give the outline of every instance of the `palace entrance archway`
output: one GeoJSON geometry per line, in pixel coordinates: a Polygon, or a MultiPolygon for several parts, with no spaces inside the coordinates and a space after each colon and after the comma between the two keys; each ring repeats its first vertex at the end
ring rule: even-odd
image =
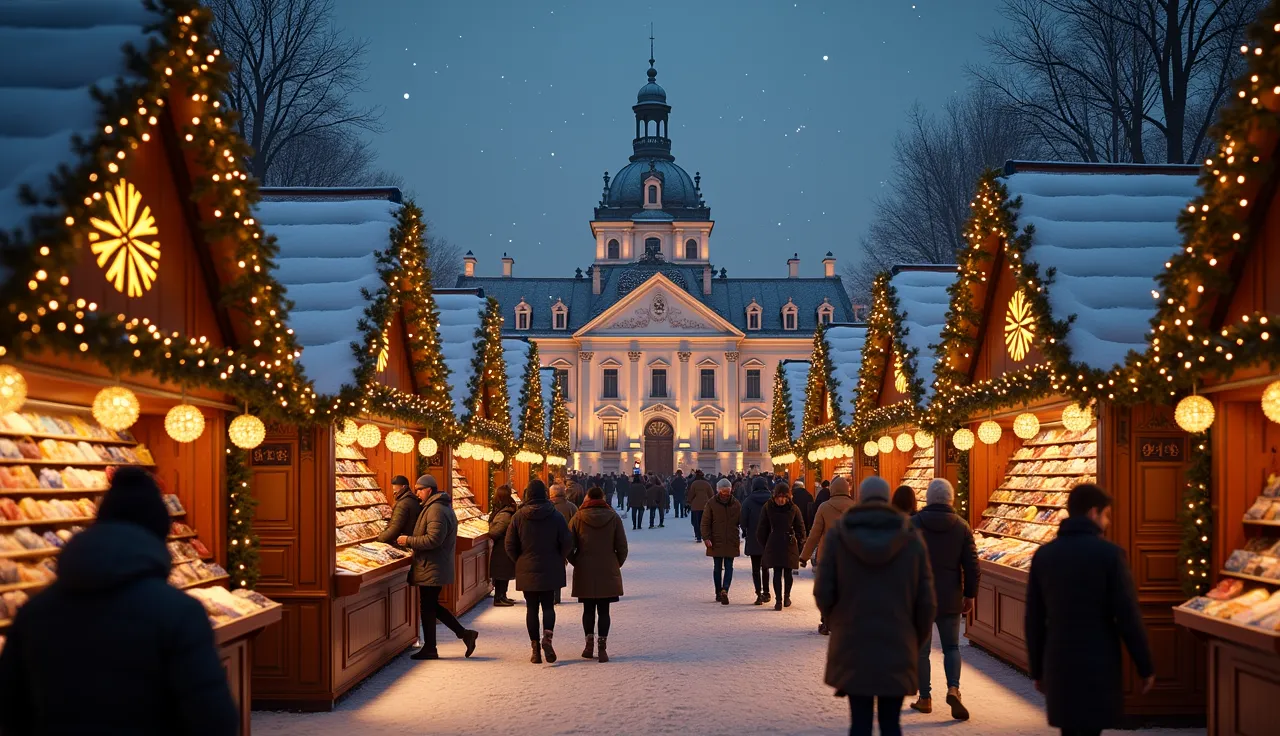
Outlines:
{"type": "Polygon", "coordinates": [[[668,476],[674,474],[674,430],[670,423],[662,419],[654,419],[647,424],[644,431],[644,459],[643,466],[647,472],[668,476]]]}

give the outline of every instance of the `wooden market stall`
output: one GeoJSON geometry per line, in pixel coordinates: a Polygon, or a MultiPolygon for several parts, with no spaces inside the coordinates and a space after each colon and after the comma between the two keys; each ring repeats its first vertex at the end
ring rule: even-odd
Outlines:
{"type": "MultiPolygon", "coordinates": [[[[920,508],[925,504],[925,488],[934,477],[946,477],[954,483],[958,481],[957,463],[946,464],[947,453],[937,453],[939,438],[919,425],[920,416],[933,392],[934,345],[939,342],[950,299],[947,289],[958,277],[955,266],[926,265],[922,266],[898,266],[876,278],[857,388],[857,420],[847,438],[861,458],[878,459],[878,471],[894,488],[904,484],[913,487],[920,508]]],[[[956,509],[963,514],[968,510],[958,503],[956,509]]]]}
{"type": "Polygon", "coordinates": [[[1194,167],[1009,162],[1001,176],[989,174],[980,182],[961,263],[935,368],[936,392],[923,422],[947,432],[958,450],[968,451],[968,477],[958,492],[969,497],[972,524],[978,533],[982,582],[967,636],[975,644],[1020,667],[1027,667],[1024,630],[1027,571],[1036,548],[1055,537],[1069,489],[1080,482],[1098,482],[1114,496],[1113,522],[1107,536],[1127,552],[1155,660],[1157,683],[1150,695],[1140,696],[1134,672],[1126,675],[1126,710],[1131,717],[1192,716],[1203,710],[1196,642],[1174,625],[1169,607],[1180,599],[1179,564],[1182,474],[1186,471],[1187,437],[1173,422],[1171,410],[1155,403],[1137,403],[1138,383],[1129,383],[1126,364],[1143,348],[1155,306],[1151,294],[1155,276],[1180,244],[1174,221],[1196,192],[1194,167]]]}
{"type": "Polygon", "coordinates": [[[504,362],[507,366],[507,388],[515,450],[508,459],[510,471],[507,481],[518,496],[527,486],[533,476],[542,476],[545,460],[547,441],[546,402],[544,398],[543,377],[536,343],[522,338],[503,338],[504,362]]]}
{"type": "Polygon", "coordinates": [[[787,477],[793,481],[804,476],[807,463],[803,449],[799,444],[803,428],[804,406],[804,392],[810,365],[809,361],[785,360],[779,363],[775,372],[769,444],[773,473],[787,477]]]}
{"type": "Polygon", "coordinates": [[[307,407],[305,388],[291,362],[295,343],[272,316],[284,311],[274,280],[238,265],[270,257],[255,223],[247,218],[254,192],[238,171],[245,146],[220,120],[221,76],[203,73],[215,50],[206,40],[209,15],[201,9],[182,15],[166,2],[153,11],[141,3],[119,2],[70,16],[58,3],[0,7],[0,107],[11,112],[0,126],[0,300],[7,307],[0,311],[0,640],[23,604],[54,581],[59,550],[92,521],[115,468],[141,466],[156,475],[172,517],[168,546],[174,562],[169,581],[206,604],[244,732],[249,733],[251,643],[258,632],[281,616],[281,607],[251,590],[253,531],[235,515],[252,507],[237,485],[244,454],[228,445],[228,435],[245,444],[245,430],[262,426],[257,414],[273,419],[307,407]],[[236,417],[248,405],[255,415],[236,417]]]}
{"type": "Polygon", "coordinates": [[[845,441],[845,435],[853,421],[862,351],[867,332],[865,325],[855,324],[820,325],[815,331],[813,349],[805,378],[802,426],[796,454],[804,457],[810,470],[807,478],[811,492],[816,493],[821,481],[833,478],[838,472],[855,479],[857,454],[845,441]]]}

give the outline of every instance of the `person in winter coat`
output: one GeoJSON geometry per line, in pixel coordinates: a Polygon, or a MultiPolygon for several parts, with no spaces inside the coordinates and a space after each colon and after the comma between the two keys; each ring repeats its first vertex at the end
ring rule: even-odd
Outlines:
{"type": "Polygon", "coordinates": [[[172,561],[165,543],[171,520],[154,479],[141,468],[119,467],[101,503],[96,523],[70,540],[58,558],[58,576],[52,585],[24,605],[13,619],[0,660],[0,691],[5,695],[0,711],[0,732],[8,736],[34,736],[38,734],[104,734],[233,736],[239,732],[239,717],[217,649],[209,620],[200,602],[167,583],[172,561]]]}
{"type": "Polygon", "coordinates": [[[458,524],[449,493],[438,491],[436,479],[430,473],[418,477],[414,490],[423,506],[411,535],[401,535],[396,543],[413,551],[413,558],[409,583],[418,587],[424,642],[420,650],[409,657],[415,660],[438,660],[436,641],[436,621],[443,622],[466,646],[465,657],[469,658],[474,653],[478,632],[464,628],[449,609],[438,601],[443,588],[455,581],[455,555],[458,524]]]}
{"type": "Polygon", "coordinates": [[[576,508],[580,506],[585,500],[586,491],[577,477],[569,481],[566,491],[566,499],[576,508]]]}
{"type": "Polygon", "coordinates": [[[643,476],[633,476],[627,492],[627,503],[631,516],[633,530],[639,530],[643,521],[644,509],[647,498],[647,486],[643,476]]]}
{"type": "Polygon", "coordinates": [[[805,541],[806,531],[800,509],[792,502],[791,489],[784,482],[775,486],[771,501],[765,505],[757,530],[757,537],[763,547],[762,566],[773,569],[773,583],[775,599],[774,609],[779,611],[791,605],[790,595],[793,581],[793,571],[799,568],[800,550],[805,541]]]}
{"type": "MultiPolygon", "coordinates": [[[[950,482],[943,478],[934,478],[926,489],[926,506],[912,517],[913,526],[919,530],[928,549],[937,605],[936,623],[941,644],[947,687],[946,702],[951,708],[953,718],[966,721],[970,714],[963,704],[960,692],[961,657],[959,640],[962,615],[971,611],[978,589],[980,573],[973,533],[966,521],[957,514],[952,506],[954,492],[950,482]]],[[[931,713],[931,636],[920,649],[918,666],[919,680],[919,699],[910,707],[923,713],[931,713]]]]}
{"type": "Polygon", "coordinates": [[[421,505],[407,478],[402,475],[397,475],[392,479],[391,484],[395,501],[391,517],[386,528],[378,536],[376,541],[388,544],[394,543],[397,538],[411,533],[421,511],[421,505]]]}
{"type": "Polygon", "coordinates": [[[831,480],[823,480],[820,488],[815,495],[814,503],[816,508],[819,507],[829,499],[831,495],[831,491],[830,488],[833,481],[831,480]]]}
{"type": "Polygon", "coordinates": [[[624,593],[621,571],[628,554],[628,545],[622,520],[608,504],[601,489],[593,488],[588,491],[586,500],[569,526],[573,544],[568,558],[573,567],[572,589],[571,594],[583,604],[583,626],[587,642],[581,657],[585,659],[595,659],[597,645],[599,662],[608,662],[607,643],[611,625],[610,604],[618,601],[624,593]]]}
{"type": "Polygon", "coordinates": [[[771,498],[768,480],[761,475],[753,480],[751,492],[741,506],[741,525],[745,542],[745,553],[750,557],[752,565],[752,576],[756,595],[755,606],[771,601],[769,590],[769,569],[762,564],[764,548],[757,535],[757,531],[764,508],[771,498]]]}
{"type": "Polygon", "coordinates": [[[646,506],[649,511],[649,529],[654,528],[655,515],[659,522],[658,526],[665,527],[665,510],[667,503],[667,491],[657,476],[651,476],[646,491],[646,506]]]}
{"type": "Polygon", "coordinates": [[[859,487],[859,503],[843,515],[822,541],[814,590],[816,602],[831,630],[824,681],[836,690],[836,695],[849,697],[851,716],[850,734],[871,736],[874,712],[878,709],[881,735],[900,736],[899,716],[905,696],[916,693],[918,653],[930,636],[936,610],[929,558],[923,541],[907,516],[889,504],[889,486],[883,478],[871,475],[859,487]]]}
{"type": "Polygon", "coordinates": [[[577,504],[568,499],[566,486],[559,484],[555,484],[550,487],[550,501],[557,511],[564,517],[566,524],[571,521],[578,508],[577,504]]]}
{"type": "Polygon", "coordinates": [[[694,479],[689,485],[686,495],[686,504],[691,510],[691,522],[697,542],[702,542],[701,529],[701,521],[705,505],[715,493],[711,485],[705,478],[701,469],[695,471],[694,479]]]}
{"type": "Polygon", "coordinates": [[[565,563],[572,548],[572,539],[565,519],[550,502],[545,484],[535,480],[530,482],[524,494],[525,503],[516,513],[508,529],[505,541],[506,552],[516,563],[516,588],[524,593],[526,604],[526,624],[532,647],[531,663],[540,664],[544,655],[548,663],[554,663],[557,659],[553,646],[555,619],[554,594],[566,585],[565,563]],[[542,625],[539,627],[539,609],[542,614],[542,625]]]}
{"type": "MultiPolygon", "coordinates": [[[[828,530],[834,529],[846,512],[855,505],[854,499],[849,495],[850,491],[848,480],[838,475],[831,483],[828,489],[829,498],[816,508],[813,526],[810,530],[801,553],[801,565],[804,566],[808,560],[813,559],[819,550],[820,544],[828,530]]],[[[824,619],[820,619],[819,634],[829,635],[830,631],[824,619]]]]}
{"type": "Polygon", "coordinates": [[[1038,691],[1045,694],[1048,722],[1066,734],[1098,734],[1103,729],[1118,727],[1124,711],[1122,641],[1142,678],[1141,692],[1146,695],[1154,685],[1153,662],[1130,570],[1121,548],[1101,537],[1110,522],[1111,497],[1097,485],[1083,484],[1074,487],[1067,498],[1068,518],[1061,522],[1057,538],[1039,548],[1032,559],[1027,594],[1025,625],[1030,674],[1038,691]]]}
{"type": "Polygon", "coordinates": [[[911,486],[901,485],[893,492],[891,499],[891,505],[910,516],[915,514],[918,506],[915,491],[911,486]]]}
{"type": "Polygon", "coordinates": [[[674,509],[674,514],[676,518],[682,518],[687,515],[687,510],[685,506],[685,501],[687,490],[687,483],[682,470],[677,470],[674,477],[670,480],[670,490],[672,502],[674,509]]]}
{"type": "Polygon", "coordinates": [[[802,479],[795,482],[792,487],[792,499],[800,511],[806,529],[811,528],[813,520],[813,515],[816,510],[813,497],[806,488],[802,479]]]}
{"type": "Polygon", "coordinates": [[[716,592],[716,600],[723,605],[729,605],[728,594],[732,580],[734,559],[741,554],[739,535],[741,520],[741,504],[732,494],[732,484],[727,478],[717,482],[717,493],[704,507],[700,532],[707,550],[706,555],[713,558],[713,581],[716,592]]]}
{"type": "Polygon", "coordinates": [[[511,486],[503,484],[495,492],[493,505],[489,515],[489,537],[493,542],[490,552],[490,576],[494,583],[494,591],[493,598],[495,607],[512,607],[516,602],[508,597],[509,583],[515,576],[515,564],[513,559],[507,555],[505,548],[505,534],[517,509],[511,486]]]}

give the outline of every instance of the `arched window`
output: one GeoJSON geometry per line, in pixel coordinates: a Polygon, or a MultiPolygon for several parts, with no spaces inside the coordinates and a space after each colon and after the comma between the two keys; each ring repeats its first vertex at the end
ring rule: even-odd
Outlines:
{"type": "Polygon", "coordinates": [[[688,239],[685,244],[685,258],[691,260],[696,260],[699,256],[699,249],[697,239],[688,239]]]}
{"type": "Polygon", "coordinates": [[[650,185],[648,188],[648,204],[657,204],[658,189],[656,185],[650,185]]]}
{"type": "Polygon", "coordinates": [[[645,253],[646,257],[660,257],[661,253],[661,240],[658,238],[646,238],[645,243],[645,253]]]}
{"type": "Polygon", "coordinates": [[[618,239],[612,239],[608,241],[606,255],[607,259],[616,260],[620,258],[620,245],[618,239]]]}

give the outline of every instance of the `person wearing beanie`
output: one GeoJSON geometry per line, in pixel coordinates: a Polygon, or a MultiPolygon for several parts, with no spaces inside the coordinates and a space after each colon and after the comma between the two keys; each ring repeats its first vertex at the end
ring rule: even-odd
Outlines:
{"type": "Polygon", "coordinates": [[[377,541],[388,544],[393,544],[399,537],[410,535],[421,511],[421,503],[411,487],[408,478],[402,475],[396,475],[391,481],[394,503],[391,517],[386,528],[377,536],[377,541]]]}
{"type": "Polygon", "coordinates": [[[564,517],[549,500],[547,488],[541,481],[532,480],[524,492],[524,505],[516,512],[508,529],[504,543],[507,554],[515,561],[516,588],[524,593],[526,604],[526,624],[532,647],[531,663],[541,664],[544,656],[549,664],[558,660],[552,644],[556,617],[554,605],[555,596],[566,584],[565,564],[572,549],[573,540],[564,517]],[[543,614],[540,627],[539,610],[543,614]]]}
{"type": "Polygon", "coordinates": [[[795,482],[792,487],[792,499],[801,513],[801,517],[804,522],[806,530],[811,528],[813,523],[813,515],[816,511],[813,495],[807,490],[803,478],[795,482]]]}
{"type": "Polygon", "coordinates": [[[705,505],[702,519],[701,532],[707,550],[706,555],[713,558],[713,581],[716,592],[716,600],[723,605],[729,605],[728,595],[733,575],[733,561],[740,553],[739,529],[741,521],[741,504],[732,494],[732,482],[726,478],[717,481],[717,494],[705,505]]]}
{"type": "Polygon", "coordinates": [[[677,469],[675,474],[670,481],[669,487],[675,518],[684,518],[687,514],[687,510],[685,505],[685,501],[687,490],[687,483],[682,470],[677,469]]]}
{"type": "Polygon", "coordinates": [[[185,734],[232,736],[238,733],[240,719],[204,608],[199,601],[167,583],[172,561],[166,543],[171,520],[154,477],[139,467],[118,468],[101,503],[97,522],[68,541],[58,559],[58,578],[20,609],[6,633],[8,641],[0,655],[0,691],[6,696],[0,711],[0,734],[81,734],[124,733],[154,736],[185,734]],[[84,676],[93,687],[74,687],[67,678],[84,676]]]}
{"type": "Polygon", "coordinates": [[[744,542],[744,553],[750,557],[752,565],[752,575],[756,596],[755,605],[761,605],[771,600],[769,589],[769,569],[763,565],[763,545],[757,536],[757,532],[764,509],[771,496],[769,480],[763,476],[758,476],[752,482],[752,489],[742,504],[741,523],[744,542]]]}
{"type": "Polygon", "coordinates": [[[415,482],[415,492],[422,506],[411,535],[399,536],[396,543],[413,551],[413,558],[409,583],[418,587],[423,634],[423,646],[409,658],[416,660],[438,660],[436,632],[437,621],[445,624],[466,646],[464,657],[470,658],[475,650],[478,632],[464,628],[450,610],[438,600],[444,587],[455,582],[455,556],[458,524],[450,495],[439,490],[434,476],[425,473],[415,482]]]}
{"type": "Polygon", "coordinates": [[[686,504],[691,510],[691,522],[694,532],[696,541],[700,543],[703,541],[701,534],[701,522],[705,505],[715,493],[711,483],[706,480],[702,469],[697,469],[694,474],[694,481],[690,483],[686,495],[686,504]]]}
{"type": "MultiPolygon", "coordinates": [[[[809,560],[814,559],[828,530],[833,529],[846,512],[856,504],[850,494],[849,480],[842,476],[836,476],[829,485],[829,499],[816,508],[813,525],[801,552],[801,567],[809,560]]],[[[829,635],[830,631],[824,619],[820,618],[819,633],[823,635],[829,635]]]]}
{"type": "Polygon", "coordinates": [[[800,511],[792,500],[790,487],[785,483],[778,483],[774,489],[772,499],[765,505],[757,531],[757,537],[763,547],[762,565],[773,569],[773,584],[775,600],[774,610],[780,611],[791,605],[790,594],[792,588],[794,570],[799,569],[800,550],[805,541],[806,531],[800,511]]]}

